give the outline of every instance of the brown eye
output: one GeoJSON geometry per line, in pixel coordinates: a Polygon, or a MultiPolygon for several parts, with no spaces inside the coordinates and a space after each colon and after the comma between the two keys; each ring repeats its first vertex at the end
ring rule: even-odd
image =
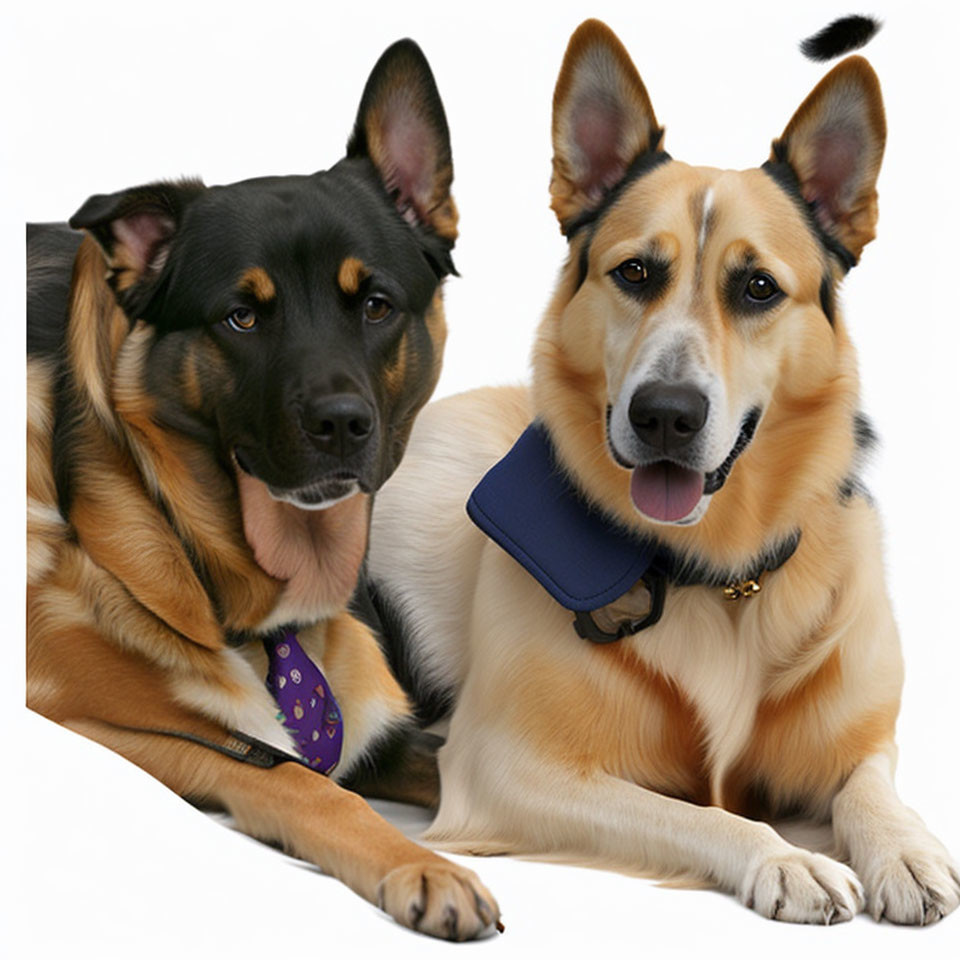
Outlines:
{"type": "Polygon", "coordinates": [[[630,284],[638,284],[642,283],[648,279],[648,272],[646,267],[642,261],[634,258],[623,262],[614,271],[621,279],[630,284]]]}
{"type": "Polygon", "coordinates": [[[364,303],[364,316],[367,321],[374,323],[380,322],[387,318],[393,311],[393,307],[391,303],[382,296],[375,295],[367,298],[364,303]]]}
{"type": "Polygon", "coordinates": [[[227,326],[234,331],[243,333],[252,331],[257,326],[257,317],[252,311],[246,308],[237,308],[230,313],[224,321],[227,326]]]}
{"type": "Polygon", "coordinates": [[[757,273],[752,276],[747,283],[746,292],[748,299],[757,302],[763,302],[768,301],[777,294],[780,290],[774,279],[769,274],[763,273],[757,273]]]}

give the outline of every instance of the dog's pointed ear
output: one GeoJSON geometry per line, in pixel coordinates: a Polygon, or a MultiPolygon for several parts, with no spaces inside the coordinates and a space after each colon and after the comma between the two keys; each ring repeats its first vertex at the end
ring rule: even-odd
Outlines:
{"type": "Polygon", "coordinates": [[[444,110],[429,64],[419,46],[411,39],[403,39],[390,46],[376,63],[364,89],[354,129],[347,146],[347,157],[367,157],[374,164],[386,189],[408,222],[430,227],[441,236],[453,242],[457,234],[457,211],[450,193],[453,174],[449,132],[444,110]]]}
{"type": "Polygon", "coordinates": [[[99,244],[110,268],[109,278],[114,290],[120,293],[159,275],[166,261],[172,241],[188,205],[206,188],[198,181],[188,180],[175,183],[157,183],[132,188],[109,195],[94,195],[71,217],[69,224],[72,228],[87,230],[99,244]]]}
{"type": "Polygon", "coordinates": [[[802,194],[821,228],[840,243],[856,262],[864,246],[874,237],[877,218],[876,182],[880,167],[886,138],[886,125],[879,81],[869,63],[863,57],[853,56],[843,61],[827,74],[804,101],[773,145],[771,163],[789,163],[802,194]]]}
{"type": "Polygon", "coordinates": [[[658,124],[646,89],[626,50],[613,32],[601,21],[590,19],[580,25],[569,41],[554,93],[552,131],[554,156],[551,186],[552,207],[565,234],[573,221],[599,206],[605,195],[623,179],[636,159],[644,154],[657,154],[664,157],[661,146],[663,131],[658,124]]]}

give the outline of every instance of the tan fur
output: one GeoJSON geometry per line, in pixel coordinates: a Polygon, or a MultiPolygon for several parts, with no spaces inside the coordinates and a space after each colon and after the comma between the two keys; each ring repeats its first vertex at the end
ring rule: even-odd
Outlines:
{"type": "Polygon", "coordinates": [[[113,419],[107,389],[114,357],[129,325],[106,283],[107,265],[97,245],[89,236],[80,245],[74,267],[74,280],[71,293],[70,312],[72,316],[94,317],[97,321],[88,324],[74,323],[68,327],[68,351],[73,375],[83,396],[90,404],[103,424],[111,424],[113,419]]]}
{"type": "MultiPolygon", "coordinates": [[[[130,326],[107,287],[107,262],[92,240],[85,239],[76,260],[66,337],[75,411],[69,516],[61,517],[53,471],[53,367],[32,359],[28,368],[28,489],[27,702],[31,708],[118,751],[185,796],[228,809],[242,829],[309,859],[406,924],[435,935],[462,939],[474,936],[498,918],[496,902],[473,874],[412,843],[336,782],[376,739],[407,721],[411,710],[369,630],[345,611],[366,545],[369,505],[363,494],[330,508],[313,528],[324,533],[303,590],[294,574],[285,586],[258,567],[245,540],[236,482],[201,444],[160,427],[144,380],[153,330],[141,322],[130,326]],[[293,746],[265,684],[266,656],[258,645],[228,646],[230,631],[263,626],[271,620],[314,622],[302,635],[305,648],[321,663],[338,697],[346,728],[341,765],[330,779],[293,762],[262,770],[161,731],[174,731],[230,746],[234,729],[290,754],[293,746]]],[[[198,356],[189,354],[181,385],[193,404],[204,403],[198,356]]],[[[269,278],[253,270],[247,278],[254,296],[267,297],[269,278]]],[[[215,353],[204,358],[204,371],[223,378],[215,353]]]]}
{"type": "MultiPolygon", "coordinates": [[[[118,359],[114,382],[114,401],[117,412],[127,425],[134,448],[147,463],[158,487],[166,491],[178,533],[190,543],[210,574],[224,611],[223,625],[230,629],[249,628],[261,622],[276,602],[280,591],[279,585],[256,565],[243,538],[240,514],[230,480],[217,466],[203,448],[160,428],[153,417],[153,402],[143,391],[142,383],[146,353],[152,338],[152,329],[141,322],[129,337],[118,359]]],[[[200,591],[202,586],[192,577],[200,591]]]]}
{"type": "MultiPolygon", "coordinates": [[[[240,763],[195,745],[158,736],[133,732],[95,720],[70,720],[66,725],[124,755],[180,793],[205,803],[225,804],[243,831],[267,841],[278,843],[293,854],[317,864],[324,872],[339,878],[354,891],[398,917],[413,909],[423,915],[413,918],[420,929],[459,940],[475,934],[473,927],[478,908],[483,921],[493,922],[496,902],[474,875],[423,849],[386,824],[359,796],[337,787],[335,783],[297,764],[285,764],[267,771],[240,763]]],[[[173,718],[177,729],[184,729],[189,717],[173,718]]],[[[167,718],[150,716],[157,725],[167,718]]]]}
{"type": "Polygon", "coordinates": [[[241,277],[238,285],[239,289],[249,292],[261,303],[265,303],[275,298],[276,294],[276,289],[272,279],[263,267],[251,267],[245,271],[241,277]]]}
{"type": "MultiPolygon", "coordinates": [[[[533,388],[472,391],[427,407],[413,432],[405,461],[378,497],[371,537],[370,574],[407,619],[411,657],[423,684],[457,695],[447,743],[440,754],[441,806],[428,837],[459,851],[538,854],[710,879],[766,916],[816,924],[848,919],[864,905],[899,922],[923,923],[947,914],[960,903],[960,878],[944,850],[893,793],[891,757],[903,676],[899,642],[884,584],[879,521],[864,497],[840,498],[841,485],[855,468],[854,416],[859,404],[856,356],[841,316],[825,316],[820,286],[835,287],[839,274],[790,197],[762,170],[739,172],[690,167],[673,159],[629,184],[591,230],[577,234],[533,346],[533,388]],[[653,536],[682,556],[719,570],[748,571],[765,549],[799,529],[799,546],[782,568],[760,575],[760,594],[731,604],[719,587],[667,585],[664,617],[655,626],[611,644],[596,646],[575,635],[571,616],[521,566],[471,524],[462,507],[471,490],[525,428],[534,415],[548,426],[560,464],[587,500],[638,534],[653,536]],[[721,488],[687,525],[653,522],[633,506],[629,472],[611,456],[607,413],[622,410],[653,359],[652,380],[671,378],[671,363],[710,381],[716,465],[724,460],[751,405],[764,411],[756,434],[721,488]],[[799,812],[816,820],[829,819],[852,867],[796,847],[745,814],[767,817],[799,812]],[[732,270],[747,264],[771,273],[786,296],[767,313],[746,313],[724,292],[732,270]],[[669,261],[670,281],[651,299],[635,301],[611,281],[618,264],[651,256],[669,261]],[[581,276],[584,246],[589,243],[586,277],[581,276]]],[[[599,105],[621,121],[611,168],[645,149],[656,122],[642,83],[621,45],[604,25],[588,20],[572,37],[554,95],[553,207],[562,226],[601,201],[588,190],[597,173],[583,167],[576,125],[599,105]]],[[[803,104],[783,136],[787,151],[820,150],[817,140],[836,116],[865,136],[855,195],[835,224],[855,255],[872,234],[873,184],[882,150],[880,90],[866,62],[853,59],[838,67],[803,104]]],[[[639,586],[612,605],[621,615],[646,613],[649,593],[639,586]]],[[[800,171],[804,187],[823,171],[800,171]]]]}
{"type": "Polygon", "coordinates": [[[197,349],[193,348],[188,350],[184,360],[182,371],[182,385],[183,395],[187,403],[193,410],[199,410],[203,403],[203,387],[201,381],[199,358],[197,349]]]}
{"type": "Polygon", "coordinates": [[[447,328],[443,303],[442,291],[438,291],[426,315],[426,327],[432,341],[434,353],[433,370],[433,383],[435,384],[439,378],[444,350],[447,336],[447,328]]]}
{"type": "Polygon", "coordinates": [[[55,562],[58,546],[67,534],[67,527],[56,508],[56,491],[51,469],[52,395],[55,372],[52,363],[31,359],[27,368],[27,538],[29,544],[27,582],[32,583],[40,580],[48,573],[55,562]]]}
{"type": "MultiPolygon", "coordinates": [[[[572,304],[568,304],[575,268],[575,254],[539,329],[534,349],[534,398],[578,484],[624,524],[645,533],[653,528],[634,510],[620,469],[605,452],[603,411],[617,383],[609,384],[602,368],[603,325],[611,294],[589,295],[620,260],[625,238],[650,231],[667,243],[666,221],[680,216],[686,227],[688,199],[710,184],[744,207],[742,196],[754,196],[754,223],[737,210],[744,230],[763,225],[771,259],[790,264],[797,276],[795,316],[768,334],[768,339],[795,344],[797,361],[786,357],[777,389],[777,402],[767,413],[768,444],[763,457],[755,446],[748,450],[701,522],[692,528],[656,528],[656,535],[680,549],[691,549],[721,566],[736,566],[739,560],[757,553],[767,539],[786,532],[812,496],[833,502],[835,489],[847,471],[854,446],[848,423],[856,408],[858,384],[854,352],[841,321],[832,332],[827,325],[806,323],[817,304],[821,264],[812,241],[801,231],[777,230],[778,218],[796,216],[789,199],[760,171],[721,175],[718,171],[696,170],[676,161],[646,177],[604,222],[593,243],[593,258],[598,265],[572,304]],[[818,467],[817,477],[800,474],[791,465],[812,462],[818,467]]],[[[716,308],[717,291],[710,291],[711,309],[703,321],[714,362],[734,386],[744,379],[736,361],[743,351],[726,336],[732,325],[716,308]]],[[[625,355],[635,358],[646,331],[640,326],[625,355]]],[[[724,244],[723,223],[716,228],[715,246],[724,244]]],[[[688,227],[686,239],[691,243],[695,232],[688,227]]]]}
{"type": "Polygon", "coordinates": [[[354,295],[358,292],[361,282],[369,275],[369,271],[362,261],[355,257],[347,257],[342,262],[338,272],[337,281],[340,288],[346,295],[354,295]]]}
{"type": "Polygon", "coordinates": [[[407,373],[409,342],[409,335],[405,333],[398,343],[395,356],[392,361],[384,370],[384,380],[389,394],[399,394],[402,390],[407,373]]]}

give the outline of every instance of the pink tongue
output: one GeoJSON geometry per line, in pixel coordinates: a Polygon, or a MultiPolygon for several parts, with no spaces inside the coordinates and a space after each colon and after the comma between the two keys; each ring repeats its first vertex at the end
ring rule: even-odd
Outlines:
{"type": "Polygon", "coordinates": [[[632,500],[639,511],[651,519],[663,522],[673,522],[684,518],[694,509],[703,494],[704,475],[667,461],[662,461],[648,466],[635,468],[632,474],[630,490],[632,500]]]}

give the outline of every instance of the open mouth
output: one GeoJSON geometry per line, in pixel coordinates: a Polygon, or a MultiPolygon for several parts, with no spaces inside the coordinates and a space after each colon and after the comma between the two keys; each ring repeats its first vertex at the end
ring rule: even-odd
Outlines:
{"type": "Polygon", "coordinates": [[[760,408],[752,408],[744,418],[737,438],[728,456],[718,468],[707,473],[694,470],[670,460],[663,460],[633,467],[630,485],[631,500],[638,511],[650,519],[661,522],[672,523],[682,521],[693,513],[702,498],[718,491],[724,484],[735,462],[751,442],[760,418],[760,408]]]}

